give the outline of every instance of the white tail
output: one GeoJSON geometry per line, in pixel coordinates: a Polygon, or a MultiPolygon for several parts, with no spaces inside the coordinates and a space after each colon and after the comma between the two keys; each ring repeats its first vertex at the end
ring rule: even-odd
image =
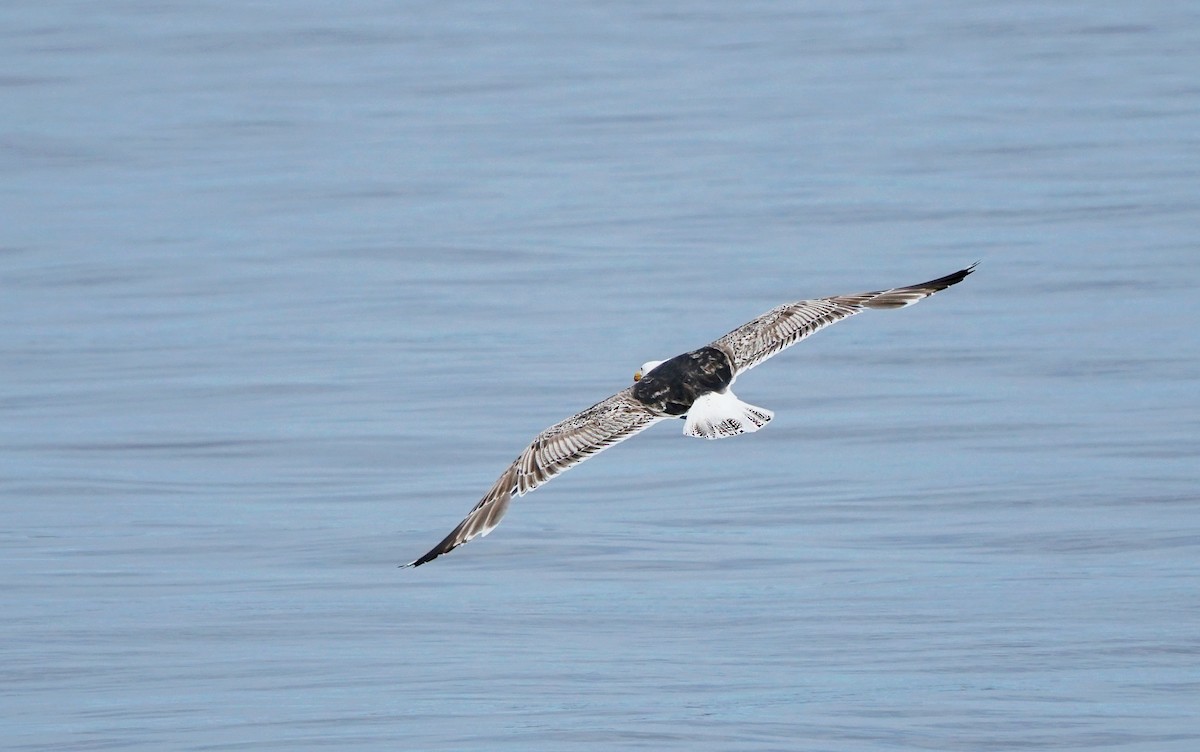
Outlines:
{"type": "Polygon", "coordinates": [[[700,438],[713,439],[725,438],[748,432],[755,432],[773,418],[772,411],[743,402],[729,390],[722,393],[714,392],[703,395],[696,400],[687,413],[683,434],[700,438]]]}

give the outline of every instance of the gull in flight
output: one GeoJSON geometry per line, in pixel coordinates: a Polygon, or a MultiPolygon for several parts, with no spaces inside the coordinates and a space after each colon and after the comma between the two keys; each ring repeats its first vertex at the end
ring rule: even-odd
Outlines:
{"type": "Polygon", "coordinates": [[[974,265],[926,283],[878,291],[805,300],[780,305],[701,348],[661,361],[648,361],[634,375],[634,384],[583,411],[542,431],[518,456],[471,511],[440,543],[404,567],[418,567],[497,527],[514,496],[524,495],[575,465],[665,419],[685,418],[684,435],[715,440],[760,430],[773,416],[772,411],[743,402],[729,389],[739,375],[826,326],[869,309],[889,309],[906,307],[962,281],[976,269],[974,265]]]}

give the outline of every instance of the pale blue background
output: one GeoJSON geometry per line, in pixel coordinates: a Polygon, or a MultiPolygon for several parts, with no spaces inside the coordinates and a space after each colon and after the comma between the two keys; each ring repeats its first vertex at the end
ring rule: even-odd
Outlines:
{"type": "Polygon", "coordinates": [[[5,2],[0,13],[0,745],[7,750],[1066,750],[1179,751],[1200,749],[1200,408],[1200,270],[1200,7],[1186,2],[344,2],[5,2]],[[778,413],[766,431],[724,442],[694,442],[664,424],[520,500],[495,534],[418,571],[395,569],[444,536],[535,432],[625,385],[638,364],[694,348],[783,300],[907,284],[946,274],[979,258],[978,274],[917,308],[862,316],[821,334],[739,381],[739,395],[778,413]]]}

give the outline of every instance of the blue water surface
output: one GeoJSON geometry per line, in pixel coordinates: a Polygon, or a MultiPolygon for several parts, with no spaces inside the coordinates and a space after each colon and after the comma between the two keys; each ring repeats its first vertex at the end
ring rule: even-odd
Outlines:
{"type": "Polygon", "coordinates": [[[212,2],[6,3],[0,14],[0,745],[7,750],[887,750],[1194,750],[1200,743],[1200,347],[1200,87],[1200,8],[1177,2],[746,3],[212,2]],[[714,443],[681,438],[677,422],[657,426],[517,502],[494,534],[416,571],[396,569],[441,539],[536,432],[625,386],[639,364],[695,348],[780,302],[922,282],[982,259],[976,275],[912,309],[867,314],[833,327],[738,380],[738,395],[777,414],[763,432],[714,443]]]}

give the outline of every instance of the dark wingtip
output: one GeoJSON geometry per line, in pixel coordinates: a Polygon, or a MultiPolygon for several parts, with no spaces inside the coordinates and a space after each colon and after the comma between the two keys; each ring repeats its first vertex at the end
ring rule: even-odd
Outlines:
{"type": "Polygon", "coordinates": [[[463,541],[458,540],[458,535],[467,520],[459,524],[450,534],[425,554],[410,563],[399,565],[400,568],[414,568],[431,561],[457,548],[463,541]]]}
{"type": "Polygon", "coordinates": [[[398,565],[398,568],[416,568],[436,558],[445,552],[434,549],[414,561],[404,564],[398,565]]]}
{"type": "Polygon", "coordinates": [[[924,287],[935,288],[939,290],[947,288],[960,282],[975,271],[980,262],[976,261],[965,268],[944,277],[936,279],[914,287],[924,287]]]}

